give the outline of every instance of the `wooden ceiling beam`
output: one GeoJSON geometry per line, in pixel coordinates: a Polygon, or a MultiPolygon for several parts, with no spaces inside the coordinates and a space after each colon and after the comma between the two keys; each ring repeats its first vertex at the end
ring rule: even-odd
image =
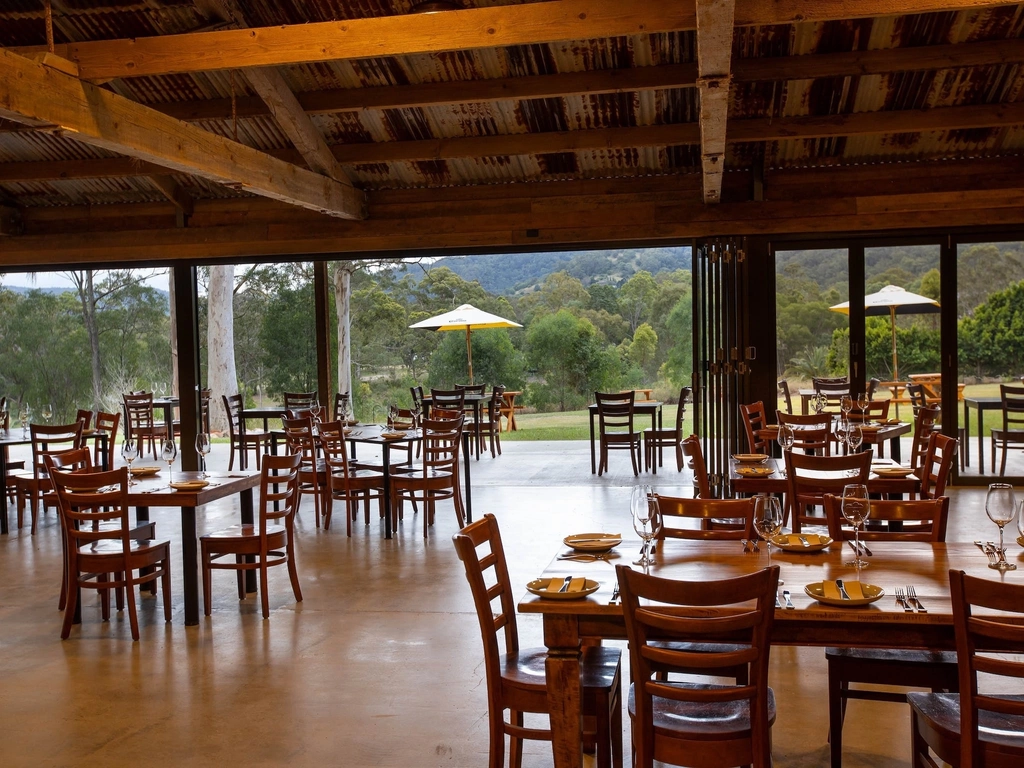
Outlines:
{"type": "Polygon", "coordinates": [[[990,8],[1009,4],[1002,0],[736,0],[735,26],[756,26],[828,21],[871,17],[898,16],[936,12],[990,8]]]}
{"type": "Polygon", "coordinates": [[[188,193],[172,176],[164,174],[156,174],[149,176],[150,182],[182,213],[187,216],[192,216],[194,212],[194,200],[188,193]]]}
{"type": "Polygon", "coordinates": [[[343,218],[361,218],[365,216],[365,199],[360,191],[243,145],[181,122],[105,90],[7,51],[0,49],[0,116],[11,120],[52,123],[69,138],[159,165],[172,170],[192,174],[224,184],[234,185],[256,194],[343,218]]]}
{"type": "Polygon", "coordinates": [[[736,0],[697,0],[696,6],[699,109],[700,140],[703,183],[703,199],[706,204],[720,203],[724,170],[729,102],[731,57],[734,27],[733,23],[736,0]]]}
{"type": "Polygon", "coordinates": [[[24,228],[21,212],[17,207],[0,204],[0,237],[21,235],[24,228]]]}

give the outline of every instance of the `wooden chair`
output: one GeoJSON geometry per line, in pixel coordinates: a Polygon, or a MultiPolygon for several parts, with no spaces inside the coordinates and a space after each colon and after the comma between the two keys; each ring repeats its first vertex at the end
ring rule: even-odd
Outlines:
{"type": "Polygon", "coordinates": [[[433,410],[439,408],[446,410],[456,410],[465,417],[465,390],[441,390],[432,388],[431,391],[430,417],[434,419],[433,410]]]}
{"type": "Polygon", "coordinates": [[[785,425],[792,426],[795,439],[793,450],[827,456],[831,455],[831,447],[834,439],[833,432],[833,417],[830,413],[804,415],[798,414],[787,414],[780,411],[776,411],[777,422],[780,426],[785,425]]]}
{"type": "Polygon", "coordinates": [[[154,460],[158,458],[158,443],[167,437],[167,426],[162,422],[155,421],[152,392],[123,394],[123,400],[125,419],[125,437],[138,442],[140,457],[146,454],[144,445],[147,441],[154,460]]]}
{"type": "Polygon", "coordinates": [[[789,506],[792,511],[791,525],[793,533],[800,534],[803,525],[827,525],[827,518],[823,515],[819,516],[810,514],[808,509],[824,505],[824,494],[841,495],[844,485],[858,483],[867,484],[872,453],[866,451],[844,456],[821,456],[799,453],[795,451],[785,451],[785,459],[789,493],[789,506]]]}
{"type": "Polygon", "coordinates": [[[911,402],[913,412],[915,416],[920,408],[928,407],[927,397],[925,389],[923,384],[908,382],[906,386],[906,393],[911,402]]]}
{"type": "Polygon", "coordinates": [[[925,456],[920,469],[921,488],[919,496],[923,499],[933,499],[943,496],[950,472],[958,452],[958,440],[934,431],[929,438],[925,456]]]}
{"type": "Polygon", "coordinates": [[[481,440],[488,439],[492,459],[501,454],[500,436],[501,426],[501,409],[504,402],[504,386],[499,385],[493,387],[491,397],[483,411],[480,427],[481,440]]]}
{"type": "Polygon", "coordinates": [[[940,409],[936,407],[925,407],[917,410],[912,443],[910,467],[916,470],[922,465],[930,436],[936,429],[940,415],[940,409]]]}
{"type": "Polygon", "coordinates": [[[887,421],[890,408],[891,399],[887,399],[881,400],[872,400],[868,402],[865,408],[861,409],[855,404],[849,414],[851,421],[887,421]]]}
{"type": "Polygon", "coordinates": [[[669,538],[696,540],[736,540],[756,538],[753,528],[754,499],[714,499],[677,497],[655,494],[663,519],[662,528],[658,536],[659,540],[669,538]],[[698,527],[690,527],[674,525],[678,521],[698,522],[698,527]]]}
{"type": "Polygon", "coordinates": [[[298,393],[292,392],[286,392],[282,393],[283,399],[283,407],[285,410],[308,409],[313,407],[317,403],[318,397],[317,392],[302,392],[298,393]]]}
{"type": "Polygon", "coordinates": [[[93,412],[91,410],[81,409],[77,409],[75,420],[83,422],[83,431],[90,430],[93,416],[93,412]]]}
{"type": "Polygon", "coordinates": [[[341,393],[339,392],[334,394],[334,400],[332,414],[332,421],[337,422],[343,421],[342,414],[346,407],[351,405],[350,392],[341,393]]]}
{"type": "Polygon", "coordinates": [[[662,763],[690,766],[771,766],[771,728],[775,720],[774,692],[768,686],[770,639],[779,574],[778,565],[747,576],[724,580],[687,582],[650,576],[620,565],[616,567],[629,643],[632,684],[628,705],[632,726],[635,767],[652,768],[655,758],[662,763]],[[674,682],[658,678],[664,673],[698,670],[710,676],[737,665],[749,665],[748,683],[733,685],[674,682]],[[676,642],[701,644],[701,652],[672,646],[676,642]]]}
{"type": "Polygon", "coordinates": [[[820,395],[824,395],[826,404],[823,412],[836,413],[840,412],[840,406],[842,397],[851,393],[849,380],[845,379],[813,378],[812,382],[814,390],[820,395]]]}
{"type": "MultiPolygon", "coordinates": [[[[10,502],[14,503],[16,496],[16,485],[15,480],[16,472],[24,469],[24,461],[8,461],[6,462],[7,472],[7,476],[0,479],[4,484],[3,492],[6,492],[10,502]]],[[[7,400],[6,396],[0,396],[0,428],[4,435],[8,435],[10,431],[10,414],[7,405],[7,400]]],[[[5,451],[5,457],[8,453],[8,446],[0,446],[0,450],[5,451]]]]}
{"type": "Polygon", "coordinates": [[[959,674],[959,694],[911,692],[907,697],[911,707],[912,763],[915,768],[938,765],[931,755],[933,751],[939,761],[963,768],[1016,768],[1024,763],[1024,697],[1019,693],[983,693],[979,684],[979,673],[985,675],[986,689],[1020,691],[1024,668],[1020,656],[1024,651],[1024,584],[1004,583],[965,575],[963,571],[949,571],[959,674]],[[997,656],[983,652],[994,648],[1005,652],[997,656]],[[983,609],[976,616],[974,607],[983,609]]]}
{"type": "Polygon", "coordinates": [[[764,403],[761,400],[749,405],[741,404],[739,407],[744,426],[750,453],[770,453],[768,443],[762,432],[767,425],[764,403]]]}
{"type": "Polygon", "coordinates": [[[683,458],[681,446],[683,439],[683,421],[685,417],[685,405],[689,400],[693,390],[689,387],[684,387],[680,390],[674,428],[668,429],[659,429],[654,427],[644,428],[642,435],[645,470],[652,470],[656,475],[660,453],[663,448],[673,448],[676,454],[677,471],[681,473],[683,466],[683,458]],[[655,451],[658,451],[659,456],[655,458],[655,451]]]}
{"type": "Polygon", "coordinates": [[[132,639],[138,641],[139,635],[135,590],[138,585],[161,582],[165,622],[171,622],[171,601],[170,543],[165,540],[135,540],[129,518],[128,489],[128,470],[124,467],[112,471],[89,473],[54,472],[52,480],[66,538],[68,584],[61,639],[69,638],[81,588],[100,590],[103,620],[109,620],[109,590],[123,589],[128,608],[132,639]]]}
{"type": "MultiPolygon", "coordinates": [[[[959,686],[955,654],[947,651],[843,648],[827,647],[825,653],[828,669],[830,740],[831,766],[840,768],[842,761],[842,733],[848,699],[903,703],[907,701],[907,691],[879,690],[875,688],[850,688],[851,684],[878,686],[921,687],[936,691],[957,691],[959,686]]],[[[871,500],[870,520],[882,526],[860,532],[861,540],[945,542],[949,503],[948,497],[929,500],[871,500]],[[899,530],[894,530],[892,523],[899,523],[899,530]]],[[[841,511],[841,497],[826,493],[825,506],[830,536],[838,542],[853,538],[852,528],[845,527],[841,511]]]]}
{"type": "Polygon", "coordinates": [[[72,424],[62,425],[50,425],[30,424],[30,435],[32,450],[32,470],[15,474],[15,483],[17,499],[17,520],[19,530],[23,525],[23,515],[26,497],[28,501],[31,517],[31,535],[35,535],[37,530],[37,507],[41,506],[44,512],[47,507],[56,505],[56,498],[53,494],[53,486],[45,464],[45,458],[47,454],[64,452],[82,447],[82,421],[77,421],[72,424]]]}
{"type": "Polygon", "coordinates": [[[242,412],[244,408],[243,398],[241,394],[237,394],[230,396],[221,396],[226,413],[229,429],[230,443],[229,466],[229,472],[233,470],[234,459],[236,450],[239,456],[240,467],[245,467],[248,451],[252,450],[255,455],[257,470],[261,465],[261,454],[265,453],[270,441],[270,434],[261,430],[245,429],[243,438],[242,412]]]}
{"type": "Polygon", "coordinates": [[[114,468],[115,446],[115,441],[120,423],[121,414],[98,411],[95,416],[95,430],[106,433],[106,455],[102,454],[101,450],[102,446],[99,440],[94,441],[94,452],[93,461],[95,465],[100,467],[105,466],[107,470],[114,468]]]}
{"type": "Polygon", "coordinates": [[[777,384],[780,395],[782,396],[785,403],[785,409],[786,413],[793,414],[793,408],[791,392],[787,379],[780,379],[777,384]]]}
{"type": "Polygon", "coordinates": [[[212,390],[209,388],[204,388],[200,390],[200,421],[202,431],[209,435],[211,431],[210,411],[212,396],[212,390]]]}
{"type": "MultiPolygon", "coordinates": [[[[520,648],[518,636],[514,595],[496,517],[487,514],[453,536],[456,551],[463,564],[472,593],[483,641],[485,676],[487,685],[489,734],[489,768],[502,768],[505,764],[505,736],[509,737],[509,764],[515,768],[522,765],[523,739],[552,740],[551,730],[524,726],[524,713],[549,714],[545,676],[546,647],[520,648]]],[[[591,732],[596,742],[598,768],[622,768],[621,684],[620,679],[621,652],[616,648],[588,645],[582,648],[582,707],[585,721],[597,722],[591,732]]]]}
{"type": "Polygon", "coordinates": [[[301,495],[306,494],[313,496],[316,528],[320,527],[321,510],[325,502],[324,498],[327,494],[328,480],[328,469],[326,463],[320,454],[311,418],[286,418],[281,419],[287,453],[300,454],[301,460],[298,471],[299,501],[296,506],[301,505],[301,495]]]}
{"type": "Polygon", "coordinates": [[[418,406],[421,413],[425,412],[423,401],[424,399],[424,391],[422,386],[419,385],[410,387],[411,396],[414,407],[418,406]]]}
{"type": "Polygon", "coordinates": [[[873,401],[877,389],[881,382],[879,378],[871,378],[868,382],[866,391],[866,395],[869,401],[873,401]]]}
{"type": "Polygon", "coordinates": [[[395,526],[403,516],[402,506],[404,499],[424,501],[423,534],[427,538],[428,527],[433,524],[436,502],[452,498],[460,528],[465,526],[465,513],[459,480],[459,470],[458,465],[463,424],[461,415],[453,420],[423,419],[423,455],[419,466],[409,470],[391,475],[392,518],[395,526]]]}
{"type": "Polygon", "coordinates": [[[630,391],[625,393],[595,393],[598,413],[600,455],[598,469],[599,477],[608,468],[608,450],[628,450],[635,476],[639,476],[639,462],[642,434],[634,430],[634,415],[633,411],[635,392],[630,391]]]}
{"type": "Polygon", "coordinates": [[[269,618],[268,568],[286,564],[295,600],[302,603],[302,597],[295,560],[294,535],[294,518],[299,502],[299,468],[302,457],[297,453],[280,456],[270,455],[265,457],[261,468],[259,514],[256,523],[238,525],[201,536],[200,543],[205,616],[211,614],[212,569],[236,570],[239,599],[245,599],[244,571],[256,569],[259,573],[262,614],[264,619],[269,618]],[[224,556],[234,556],[234,562],[218,561],[224,556]]]}
{"type": "Polygon", "coordinates": [[[319,428],[319,438],[328,472],[328,484],[324,507],[323,526],[325,530],[329,529],[335,500],[344,502],[346,514],[346,530],[348,537],[352,536],[352,522],[357,516],[359,499],[364,503],[365,524],[370,525],[370,500],[377,499],[380,517],[386,513],[383,504],[384,477],[382,473],[361,467],[356,467],[348,460],[347,443],[343,433],[343,423],[339,421],[322,423],[319,428]]]}
{"type": "Polygon", "coordinates": [[[1007,450],[1011,446],[1024,447],[1024,386],[1000,385],[1000,395],[1002,402],[1002,428],[991,430],[991,464],[994,468],[997,447],[1001,449],[1000,476],[1005,475],[1007,450]]]}
{"type": "Polygon", "coordinates": [[[694,474],[694,488],[695,496],[704,499],[712,498],[708,473],[699,438],[695,435],[691,435],[682,442],[680,447],[683,454],[689,461],[689,465],[694,474]]]}

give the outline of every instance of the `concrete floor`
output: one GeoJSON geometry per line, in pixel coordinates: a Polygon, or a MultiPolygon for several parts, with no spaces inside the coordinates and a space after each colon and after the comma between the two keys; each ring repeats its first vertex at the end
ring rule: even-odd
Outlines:
{"type": "MultiPolygon", "coordinates": [[[[261,620],[257,598],[238,602],[231,574],[214,574],[214,614],[192,629],[183,627],[177,511],[153,510],[159,536],[171,538],[175,572],[173,624],[164,624],[159,602],[146,597],[140,611],[141,641],[133,644],[125,615],[101,623],[96,600],[87,597],[82,623],[65,642],[60,641],[58,524],[53,511],[42,517],[37,537],[16,529],[0,542],[0,763],[5,766],[251,765],[444,766],[471,768],[486,765],[487,732],[485,688],[478,626],[465,578],[449,539],[457,527],[451,505],[442,505],[428,540],[422,539],[421,519],[409,512],[393,541],[383,541],[378,521],[346,538],[342,518],[329,533],[314,528],[311,500],[305,498],[298,523],[298,565],[305,601],[295,604],[284,571],[271,575],[271,618],[261,620]]],[[[545,567],[565,535],[584,530],[619,530],[632,537],[627,500],[634,480],[624,455],[612,455],[612,475],[591,477],[586,443],[506,443],[504,457],[474,461],[474,510],[499,516],[513,581],[521,586],[545,567]]],[[[821,649],[775,648],[771,678],[780,704],[774,733],[776,766],[818,766],[827,764],[825,668],[821,649]]],[[[846,729],[846,766],[909,766],[908,712],[905,705],[851,701],[846,729]]],[[[996,532],[983,513],[984,490],[954,490],[949,540],[992,539],[996,532]]],[[[233,522],[238,511],[228,502],[207,507],[199,531],[214,530],[233,522]]],[[[690,478],[671,470],[644,478],[668,494],[690,486],[690,478]]],[[[526,768],[551,765],[549,748],[538,743],[527,748],[526,768]]],[[[520,618],[523,645],[540,645],[540,619],[520,618]]],[[[226,458],[226,446],[216,445],[211,469],[226,458]]]]}

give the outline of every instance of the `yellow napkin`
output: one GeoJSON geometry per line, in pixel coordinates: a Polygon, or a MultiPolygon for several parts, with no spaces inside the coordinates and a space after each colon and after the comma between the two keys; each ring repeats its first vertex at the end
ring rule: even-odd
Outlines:
{"type": "MultiPolygon", "coordinates": [[[[859,581],[852,581],[844,580],[843,583],[847,593],[852,600],[861,600],[865,598],[859,581]]],[[[822,582],[823,593],[825,597],[836,600],[841,600],[842,596],[834,580],[827,580],[822,582]]]]}
{"type": "MultiPolygon", "coordinates": [[[[583,591],[586,585],[586,579],[583,577],[575,577],[570,582],[568,588],[564,591],[568,593],[583,591]]],[[[545,591],[554,592],[559,592],[565,581],[564,577],[552,578],[545,589],[545,591]]]]}
{"type": "MultiPolygon", "coordinates": [[[[802,545],[800,537],[794,534],[788,534],[783,537],[784,541],[787,545],[802,545]]],[[[822,537],[817,534],[804,534],[803,537],[811,545],[818,545],[822,543],[822,537]]]]}

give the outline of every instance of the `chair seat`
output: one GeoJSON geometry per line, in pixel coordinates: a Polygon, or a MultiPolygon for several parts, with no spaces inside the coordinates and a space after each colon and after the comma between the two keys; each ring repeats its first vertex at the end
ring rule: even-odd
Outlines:
{"type": "Polygon", "coordinates": [[[680,434],[673,428],[660,428],[648,427],[643,430],[643,434],[646,439],[661,439],[674,441],[681,438],[680,434]]]}
{"type": "MultiPolygon", "coordinates": [[[[694,740],[722,740],[738,738],[751,730],[748,701],[700,703],[675,701],[670,699],[656,698],[653,723],[655,731],[671,737],[677,735],[684,726],[687,737],[694,740]]],[[[767,693],[768,723],[770,728],[777,718],[774,691],[769,687],[767,693]]],[[[689,683],[667,683],[673,687],[706,690],[722,689],[730,687],[689,683]]],[[[631,717],[636,717],[634,685],[630,685],[628,700],[628,711],[631,717]]]]}
{"type": "MultiPolygon", "coordinates": [[[[203,535],[200,539],[205,541],[220,540],[244,540],[251,539],[258,540],[260,535],[259,528],[253,524],[239,524],[221,530],[203,535]]],[[[287,529],[282,525],[267,525],[267,539],[284,538],[287,529]]]]}
{"type": "MultiPolygon", "coordinates": [[[[911,706],[938,734],[959,744],[960,724],[960,694],[912,692],[907,695],[911,706]]],[[[1004,714],[981,710],[979,714],[979,738],[983,745],[994,748],[994,752],[1010,754],[1024,758],[1024,717],[1004,714]]],[[[1024,695],[1008,695],[1004,698],[1024,703],[1024,695]]]]}
{"type": "MultiPolygon", "coordinates": [[[[535,688],[539,692],[546,691],[545,674],[545,664],[547,657],[547,649],[542,647],[522,649],[517,653],[505,654],[500,657],[501,676],[505,682],[521,689],[535,688]]],[[[585,646],[582,651],[581,667],[583,689],[604,689],[609,690],[614,686],[618,676],[621,653],[620,649],[604,646],[585,646]]]]}
{"type": "Polygon", "coordinates": [[[913,664],[918,665],[957,665],[957,654],[953,651],[931,651],[917,650],[842,648],[828,647],[825,651],[826,659],[848,660],[852,662],[861,661],[869,661],[899,665],[913,664]]]}

